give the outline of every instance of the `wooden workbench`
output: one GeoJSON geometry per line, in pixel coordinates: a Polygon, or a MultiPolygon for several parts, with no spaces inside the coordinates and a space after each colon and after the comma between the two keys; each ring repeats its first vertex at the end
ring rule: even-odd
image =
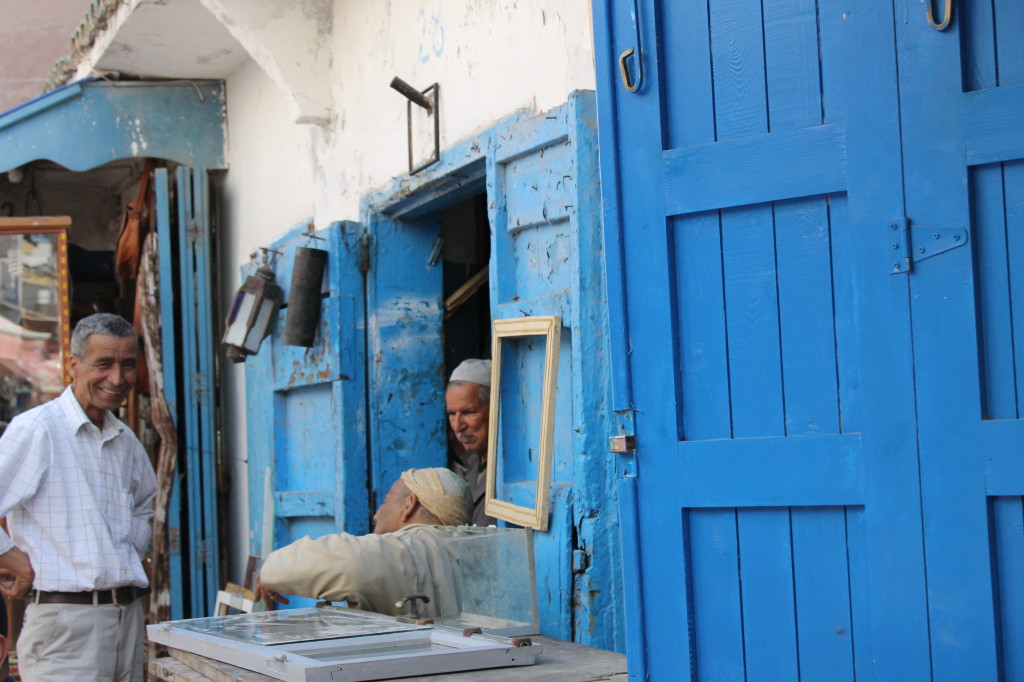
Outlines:
{"type": "MultiPolygon", "coordinates": [[[[620,654],[541,636],[533,636],[532,640],[543,647],[543,653],[538,655],[534,665],[402,678],[406,682],[469,682],[479,680],[485,672],[488,682],[522,682],[542,679],[548,682],[626,682],[626,657],[620,654]]],[[[149,662],[150,679],[171,682],[277,682],[274,678],[172,648],[170,656],[156,659],[149,662]]]]}

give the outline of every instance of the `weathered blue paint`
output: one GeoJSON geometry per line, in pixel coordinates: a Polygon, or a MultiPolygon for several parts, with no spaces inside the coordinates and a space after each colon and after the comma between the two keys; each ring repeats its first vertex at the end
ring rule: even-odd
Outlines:
{"type": "Polygon", "coordinates": [[[182,415],[186,469],[185,485],[187,489],[191,615],[196,616],[212,613],[216,593],[220,589],[219,548],[216,499],[217,495],[216,408],[212,358],[216,348],[212,330],[211,239],[207,173],[203,168],[192,169],[183,166],[177,169],[179,280],[181,284],[181,324],[180,349],[182,380],[182,415]]]}
{"type": "MultiPolygon", "coordinates": [[[[594,646],[622,650],[624,643],[618,529],[617,491],[614,483],[617,456],[608,452],[608,438],[613,432],[607,322],[604,293],[600,192],[596,148],[596,108],[593,93],[574,93],[561,108],[510,126],[492,135],[487,156],[489,211],[492,228],[491,307],[495,319],[539,315],[561,315],[563,324],[558,379],[552,473],[551,528],[535,536],[541,619],[551,634],[594,646]]],[[[536,479],[536,462],[529,450],[518,452],[511,444],[536,442],[539,400],[504,401],[515,396],[537,396],[544,344],[517,342],[519,352],[509,358],[515,383],[503,382],[501,429],[507,466],[499,474],[515,498],[534,488],[515,481],[536,479]]]]}
{"type": "Polygon", "coordinates": [[[111,82],[84,80],[66,86],[0,114],[0,159],[4,168],[13,168],[35,160],[48,159],[72,170],[87,170],[117,159],[149,157],[167,159],[184,165],[217,169],[225,168],[225,104],[223,83],[219,81],[159,82],[111,82]]]}
{"type": "MultiPolygon", "coordinates": [[[[168,173],[166,169],[155,169],[154,186],[156,198],[156,220],[158,240],[160,272],[165,273],[160,279],[161,332],[161,343],[164,350],[162,361],[165,375],[164,396],[170,413],[178,424],[177,367],[177,332],[180,323],[177,317],[177,292],[173,254],[173,237],[168,173]]],[[[176,620],[185,618],[183,580],[181,504],[181,477],[175,474],[167,515],[167,525],[169,540],[171,618],[176,620]]]]}
{"type": "Polygon", "coordinates": [[[640,577],[641,594],[630,598],[630,672],[635,679],[1012,679],[1024,669],[1016,645],[1023,630],[1021,580],[1011,566],[1022,557],[1021,505],[1024,471],[1015,455],[1021,438],[1016,386],[1021,343],[1013,327],[1021,157],[1024,54],[1010,37],[1024,29],[1024,11],[996,3],[964,3],[947,33],[929,27],[919,2],[896,0],[887,7],[837,3],[717,1],[713,3],[639,3],[645,85],[631,94],[620,85],[616,58],[636,41],[630,3],[595,2],[602,137],[604,184],[623,237],[608,255],[610,273],[622,265],[628,316],[616,316],[614,338],[627,338],[638,447],[635,489],[638,517],[624,527],[626,573],[640,577]],[[915,264],[913,273],[893,276],[888,225],[903,215],[915,225],[968,227],[970,245],[915,264]]]}
{"type": "Polygon", "coordinates": [[[443,465],[446,457],[446,437],[443,416],[443,320],[441,266],[428,264],[432,246],[441,233],[437,214],[398,221],[379,213],[368,218],[372,236],[368,290],[369,415],[372,494],[377,505],[400,474],[408,468],[443,465]]]}
{"type": "MultiPolygon", "coordinates": [[[[364,358],[365,318],[363,300],[362,252],[360,245],[361,225],[335,222],[312,237],[308,233],[309,221],[303,221],[271,246],[282,253],[275,258],[276,281],[284,290],[287,301],[296,247],[320,248],[329,252],[327,269],[323,280],[321,317],[313,348],[285,346],[281,338],[288,309],[282,309],[271,336],[265,340],[259,354],[246,358],[247,434],[248,447],[250,542],[251,553],[258,555],[307,535],[318,536],[340,531],[363,533],[369,530],[369,503],[367,469],[364,358]],[[263,528],[267,517],[273,520],[273,529],[263,528]]],[[[292,599],[292,607],[313,604],[309,600],[292,599]]],[[[242,272],[243,278],[256,269],[253,263],[242,272]]]]}

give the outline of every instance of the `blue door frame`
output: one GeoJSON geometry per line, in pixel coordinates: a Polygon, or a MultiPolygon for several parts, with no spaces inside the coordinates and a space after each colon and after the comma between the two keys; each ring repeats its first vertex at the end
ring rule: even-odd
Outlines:
{"type": "Polygon", "coordinates": [[[1024,601],[1018,569],[1024,543],[1021,504],[1024,481],[1017,387],[1022,342],[1012,326],[1020,247],[1017,235],[1024,58],[1018,46],[1024,15],[1015,3],[962,3],[946,32],[930,25],[923,4],[900,0],[884,7],[844,2],[806,3],[717,0],[713,3],[594,3],[614,362],[616,409],[636,418],[636,475],[621,482],[626,570],[640,585],[628,598],[631,679],[1024,679],[1019,646],[1024,601]],[[936,239],[969,244],[929,257],[936,239]]]}

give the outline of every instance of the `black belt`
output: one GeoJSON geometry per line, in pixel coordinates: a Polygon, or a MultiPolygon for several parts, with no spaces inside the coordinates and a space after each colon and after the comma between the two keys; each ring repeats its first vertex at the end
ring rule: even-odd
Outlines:
{"type": "Polygon", "coordinates": [[[149,594],[149,588],[141,588],[133,586],[125,586],[117,588],[104,590],[77,592],[36,591],[32,600],[36,603],[45,604],[86,604],[91,605],[128,604],[143,596],[149,594]]]}

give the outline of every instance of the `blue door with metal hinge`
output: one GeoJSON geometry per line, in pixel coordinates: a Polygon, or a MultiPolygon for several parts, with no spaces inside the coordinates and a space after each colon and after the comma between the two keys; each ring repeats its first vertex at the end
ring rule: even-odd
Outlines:
{"type": "MultiPolygon", "coordinates": [[[[370,513],[366,428],[364,257],[363,229],[356,223],[336,222],[312,235],[304,222],[275,242],[267,253],[287,303],[297,247],[327,250],[328,258],[320,295],[320,317],[312,348],[284,345],[282,337],[288,310],[282,307],[272,333],[257,355],[246,358],[246,397],[249,483],[250,553],[262,557],[271,551],[307,535],[314,537],[340,532],[368,533],[370,513]]],[[[291,607],[313,605],[310,600],[292,599],[291,607]]]]}
{"type": "Polygon", "coordinates": [[[921,17],[926,11],[918,2],[897,2],[897,38],[906,212],[912,269],[905,278],[911,311],[927,587],[933,680],[1024,680],[1024,580],[1020,569],[1024,560],[1024,394],[1021,390],[1024,377],[1024,237],[1024,5],[1015,1],[970,2],[935,2],[930,22],[921,17]],[[945,243],[950,249],[932,256],[945,243]]]}
{"type": "Polygon", "coordinates": [[[1024,459],[1020,451],[1020,336],[1015,329],[1019,283],[1024,52],[1019,47],[1024,15],[1014,2],[962,2],[945,22],[952,1],[875,3],[718,0],[712,3],[595,3],[604,181],[619,248],[607,263],[623,302],[613,323],[618,371],[617,408],[636,415],[636,478],[625,486],[635,504],[636,532],[627,541],[626,569],[641,585],[631,594],[630,674],[658,679],[1024,679],[1021,657],[1024,459]]]}

